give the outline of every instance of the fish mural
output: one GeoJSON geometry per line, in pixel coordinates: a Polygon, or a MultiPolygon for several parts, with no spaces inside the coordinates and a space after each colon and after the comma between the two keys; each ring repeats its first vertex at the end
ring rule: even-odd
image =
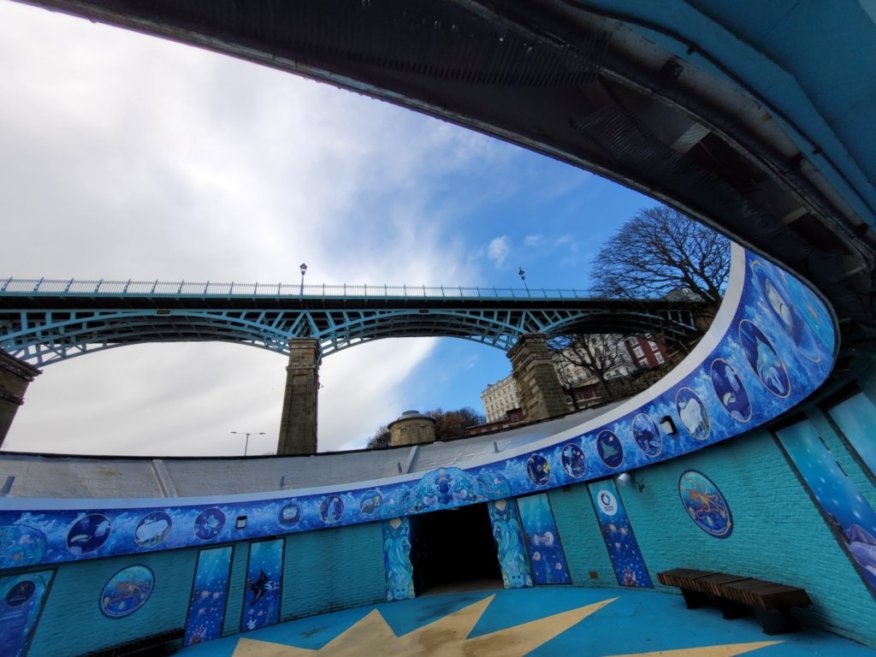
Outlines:
{"type": "Polygon", "coordinates": [[[408,518],[395,518],[383,523],[383,535],[384,561],[386,581],[386,597],[387,601],[403,600],[415,597],[413,577],[413,566],[410,559],[411,544],[410,535],[410,522],[408,518]]]}
{"type": "Polygon", "coordinates": [[[154,575],[151,569],[144,565],[133,565],[124,568],[111,577],[104,586],[100,596],[100,610],[107,618],[118,619],[126,617],[142,608],[151,596],[155,583],[154,575]]]}
{"type": "Polygon", "coordinates": [[[561,542],[547,494],[543,493],[518,498],[517,503],[524,535],[526,539],[533,582],[540,585],[555,584],[572,584],[561,542]]]}
{"type": "Polygon", "coordinates": [[[7,657],[22,657],[27,654],[28,646],[43,606],[47,591],[53,577],[53,571],[40,571],[5,577],[0,577],[0,655],[7,657]]]}
{"type": "Polygon", "coordinates": [[[255,542],[251,544],[245,589],[243,611],[241,615],[240,632],[246,632],[277,623],[279,618],[283,562],[283,549],[286,542],[282,539],[255,542]]]}
{"type": "Polygon", "coordinates": [[[525,539],[518,518],[517,506],[515,500],[500,499],[487,503],[493,536],[497,544],[498,557],[503,579],[504,588],[516,588],[529,587],[533,585],[533,579],[526,552],[525,539]]]}
{"type": "Polygon", "coordinates": [[[184,639],[184,646],[193,645],[221,637],[226,605],[231,563],[233,548],[231,546],[200,550],[188,610],[184,639]]]}
{"type": "Polygon", "coordinates": [[[590,494],[606,547],[619,585],[627,587],[654,587],[633,531],[632,527],[613,480],[605,480],[600,482],[589,484],[590,494]]]}
{"type": "Polygon", "coordinates": [[[538,426],[516,429],[515,448],[504,451],[496,440],[492,454],[484,453],[468,467],[444,467],[424,473],[410,473],[358,484],[338,484],[315,490],[279,490],[262,494],[174,500],[144,500],[104,501],[105,508],[91,508],[95,501],[70,501],[67,508],[36,502],[7,502],[0,510],[0,527],[27,527],[39,545],[45,536],[45,549],[35,546],[18,551],[19,558],[26,553],[34,566],[230,542],[258,540],[286,534],[401,517],[470,504],[524,496],[551,488],[602,479],[701,449],[761,425],[787,411],[821,385],[832,369],[836,342],[833,316],[817,295],[790,274],[734,246],[731,278],[723,304],[704,344],[713,346],[681,363],[648,392],[579,427],[579,432],[565,430],[562,437],[537,437],[538,426]],[[667,438],[662,419],[668,417],[679,430],[667,438]],[[244,516],[249,520],[243,528],[230,520],[244,516]]]}

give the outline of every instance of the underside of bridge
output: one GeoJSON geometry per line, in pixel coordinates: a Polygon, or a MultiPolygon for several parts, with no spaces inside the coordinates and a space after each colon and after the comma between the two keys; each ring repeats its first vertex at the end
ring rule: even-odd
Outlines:
{"type": "MultiPolygon", "coordinates": [[[[574,425],[559,420],[452,445],[436,444],[376,452],[256,461],[156,460],[106,462],[9,455],[6,467],[26,468],[37,496],[61,476],[77,486],[78,500],[12,496],[0,506],[0,530],[14,550],[0,555],[0,594],[24,610],[11,641],[34,654],[78,654],[163,631],[188,644],[329,610],[413,597],[412,517],[485,503],[505,588],[558,584],[659,588],[658,570],[680,569],[702,582],[742,582],[765,596],[789,584],[805,588],[812,605],[784,611],[808,628],[821,627],[876,647],[876,467],[873,285],[876,268],[876,14],[866,1],[639,1],[302,0],[295,3],[214,1],[38,0],[35,4],[196,45],[329,82],[507,139],[642,190],[716,227],[750,250],[736,249],[730,287],[710,333],[681,365],[640,397],[574,425]],[[284,488],[288,471],[297,471],[301,487],[284,488]]],[[[701,649],[723,654],[784,649],[773,642],[701,649]]],[[[465,559],[469,531],[442,543],[465,559]]],[[[668,652],[690,652],[683,625],[668,652]]],[[[704,612],[682,610],[686,624],[704,612]]]]}

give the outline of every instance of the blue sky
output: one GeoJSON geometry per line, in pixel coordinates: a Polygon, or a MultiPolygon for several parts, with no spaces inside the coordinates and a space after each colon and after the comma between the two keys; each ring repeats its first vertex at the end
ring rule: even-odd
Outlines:
{"type": "MultiPolygon", "coordinates": [[[[298,282],[298,263],[308,263],[307,283],[520,286],[517,269],[524,267],[529,287],[587,287],[590,257],[624,220],[653,202],[598,177],[516,147],[378,101],[237,60],[15,3],[0,3],[0,154],[1,276],[77,278],[298,282]]],[[[231,431],[265,431],[251,446],[252,453],[268,453],[276,443],[285,365],[284,356],[228,344],[171,344],[115,349],[49,366],[33,385],[4,447],[13,450],[130,454],[240,454],[240,441],[231,431]]],[[[329,356],[321,368],[320,449],[353,448],[405,409],[480,407],[479,391],[511,370],[506,357],[498,350],[458,340],[378,341],[329,356]]]]}

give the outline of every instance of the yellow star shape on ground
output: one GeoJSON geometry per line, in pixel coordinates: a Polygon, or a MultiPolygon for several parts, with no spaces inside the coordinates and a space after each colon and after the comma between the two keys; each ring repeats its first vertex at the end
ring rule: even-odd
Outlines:
{"type": "MultiPolygon", "coordinates": [[[[494,657],[522,657],[617,599],[612,598],[473,638],[467,637],[495,596],[492,595],[402,636],[397,636],[376,608],[320,649],[315,650],[244,638],[239,640],[232,657],[348,657],[364,655],[379,655],[383,657],[494,657]]],[[[767,641],[610,656],[615,657],[733,657],[779,642],[767,641]]]]}

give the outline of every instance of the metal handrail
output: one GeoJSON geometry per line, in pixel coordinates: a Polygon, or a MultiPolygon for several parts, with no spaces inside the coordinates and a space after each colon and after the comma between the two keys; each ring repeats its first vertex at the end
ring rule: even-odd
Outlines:
{"type": "Polygon", "coordinates": [[[439,298],[492,298],[591,299],[596,298],[582,289],[531,289],[470,286],[452,286],[348,284],[269,284],[228,282],[162,281],[50,279],[18,279],[10,277],[0,279],[0,295],[139,296],[199,296],[282,297],[328,297],[439,298]]]}

